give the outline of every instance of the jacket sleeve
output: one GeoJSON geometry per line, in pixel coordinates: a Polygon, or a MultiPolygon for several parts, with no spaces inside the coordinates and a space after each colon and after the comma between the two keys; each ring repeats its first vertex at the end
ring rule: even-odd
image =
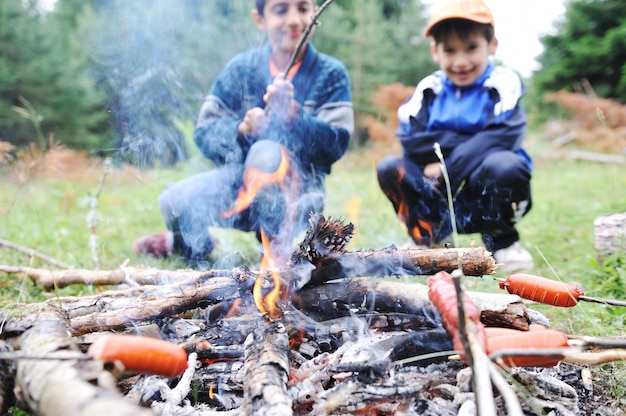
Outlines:
{"type": "Polygon", "coordinates": [[[413,94],[398,108],[398,118],[399,126],[396,134],[403,148],[404,156],[421,165],[438,161],[433,149],[435,143],[449,143],[449,147],[455,144],[456,134],[448,131],[427,131],[429,113],[428,108],[441,88],[441,79],[437,72],[421,80],[413,94]]]}
{"type": "Polygon", "coordinates": [[[516,151],[520,149],[522,141],[526,132],[526,117],[523,108],[518,104],[510,114],[508,119],[496,124],[490,124],[483,130],[473,135],[465,137],[461,137],[456,146],[450,150],[446,158],[446,164],[448,172],[452,181],[457,183],[469,176],[471,172],[475,170],[485,157],[494,152],[504,150],[516,151]]]}
{"type": "Polygon", "coordinates": [[[349,142],[354,130],[354,113],[351,98],[350,84],[347,72],[341,67],[330,72],[328,76],[323,79],[319,88],[323,88],[319,106],[310,113],[301,108],[298,113],[298,117],[283,129],[277,129],[276,133],[285,139],[277,138],[295,154],[300,156],[303,161],[317,165],[329,166],[341,158],[347,149],[349,142]]]}
{"type": "Polygon", "coordinates": [[[240,81],[249,77],[250,73],[244,73],[245,65],[239,65],[235,62],[231,61],[223,70],[214,83],[200,110],[193,136],[197,146],[208,159],[219,165],[232,162],[237,163],[242,163],[249,148],[253,142],[253,138],[238,133],[237,128],[245,116],[244,101],[253,99],[242,95],[244,89],[240,81]]]}

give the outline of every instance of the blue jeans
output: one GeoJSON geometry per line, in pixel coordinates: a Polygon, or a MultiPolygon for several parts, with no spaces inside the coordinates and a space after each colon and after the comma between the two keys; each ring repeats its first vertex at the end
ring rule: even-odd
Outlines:
{"type": "Polygon", "coordinates": [[[307,228],[310,213],[323,211],[325,193],[322,177],[304,173],[298,163],[292,156],[288,156],[291,172],[284,185],[269,184],[261,188],[248,207],[232,215],[223,215],[232,209],[244,182],[244,173],[246,169],[257,172],[252,178],[277,171],[286,149],[277,142],[262,140],[252,145],[243,164],[227,164],[187,178],[169,185],[158,198],[162,216],[168,229],[174,232],[174,251],[183,256],[187,261],[202,261],[210,254],[214,247],[214,243],[209,233],[208,227],[229,228],[255,232],[260,240],[261,228],[271,242],[280,242],[283,247],[290,242],[295,234],[307,228]]]}
{"type": "MultiPolygon", "coordinates": [[[[527,162],[512,151],[501,151],[488,155],[473,173],[456,189],[452,190],[457,230],[460,234],[481,233],[487,249],[493,251],[510,246],[520,238],[514,224],[531,209],[531,190],[530,186],[531,170],[527,162]]],[[[452,227],[444,181],[437,187],[433,187],[423,176],[422,167],[407,159],[388,155],[377,166],[378,179],[380,187],[393,204],[394,208],[406,225],[411,236],[417,244],[430,245],[439,242],[452,232],[452,227]]]]}

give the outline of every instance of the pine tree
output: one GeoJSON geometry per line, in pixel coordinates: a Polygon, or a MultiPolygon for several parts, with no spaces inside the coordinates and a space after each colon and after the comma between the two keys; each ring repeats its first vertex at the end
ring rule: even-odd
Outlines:
{"type": "Polygon", "coordinates": [[[575,0],[567,3],[565,18],[557,26],[557,34],[545,36],[541,39],[545,50],[538,60],[543,67],[533,75],[533,81],[540,91],[554,91],[562,89],[576,92],[582,84],[591,85],[597,95],[606,98],[616,98],[626,103],[626,0],[575,0]]]}
{"type": "MultiPolygon", "coordinates": [[[[38,140],[45,146],[50,134],[57,141],[72,147],[90,149],[102,141],[106,115],[102,107],[102,96],[97,91],[88,73],[88,59],[78,41],[71,36],[75,33],[72,21],[64,18],[61,13],[49,13],[41,10],[36,1],[9,1],[0,3],[0,44],[3,52],[0,56],[0,139],[20,146],[38,140]],[[15,106],[22,109],[14,112],[15,106]]],[[[77,14],[83,6],[80,2],[76,2],[70,14],[77,14]]],[[[59,6],[63,8],[68,0],[59,0],[59,6]]]]}

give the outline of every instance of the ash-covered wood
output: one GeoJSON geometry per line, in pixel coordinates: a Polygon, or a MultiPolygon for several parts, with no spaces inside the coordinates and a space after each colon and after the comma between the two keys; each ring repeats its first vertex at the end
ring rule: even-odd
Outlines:
{"type": "Polygon", "coordinates": [[[289,378],[290,360],[290,353],[289,338],[286,330],[280,322],[262,325],[250,334],[245,343],[244,410],[246,415],[293,415],[291,399],[287,393],[287,382],[289,378]]]}

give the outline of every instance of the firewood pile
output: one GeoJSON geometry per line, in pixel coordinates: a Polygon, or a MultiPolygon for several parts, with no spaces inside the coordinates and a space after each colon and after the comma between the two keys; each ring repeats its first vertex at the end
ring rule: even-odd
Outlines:
{"type": "MultiPolygon", "coordinates": [[[[466,304],[476,308],[475,322],[468,321],[439,309],[426,284],[408,282],[403,276],[463,275],[488,276],[498,268],[491,254],[483,248],[395,249],[348,252],[345,248],[351,237],[352,226],[318,215],[311,218],[311,229],[290,259],[279,266],[255,272],[244,266],[230,270],[172,271],[126,267],[113,271],[62,270],[56,271],[20,268],[10,271],[27,275],[47,290],[73,284],[110,286],[97,295],[55,298],[42,303],[19,305],[0,312],[2,325],[0,348],[0,407],[3,412],[14,404],[36,415],[308,415],[398,415],[546,414],[581,415],[581,397],[590,386],[584,379],[585,369],[565,362],[571,355],[563,348],[546,351],[539,367],[515,367],[502,360],[486,361],[472,351],[477,326],[529,332],[535,325],[548,325],[549,321],[514,294],[466,293],[466,304]],[[478,388],[480,375],[492,378],[494,387],[478,388]],[[452,333],[451,322],[459,327],[459,333],[452,333]]],[[[519,355],[526,359],[541,355],[536,351],[519,355]]],[[[620,414],[604,412],[599,404],[595,414],[620,414]]],[[[573,356],[585,355],[582,347],[573,356]]],[[[467,308],[466,320],[474,314],[467,308]]],[[[598,346],[586,339],[587,346],[598,346]]]]}

